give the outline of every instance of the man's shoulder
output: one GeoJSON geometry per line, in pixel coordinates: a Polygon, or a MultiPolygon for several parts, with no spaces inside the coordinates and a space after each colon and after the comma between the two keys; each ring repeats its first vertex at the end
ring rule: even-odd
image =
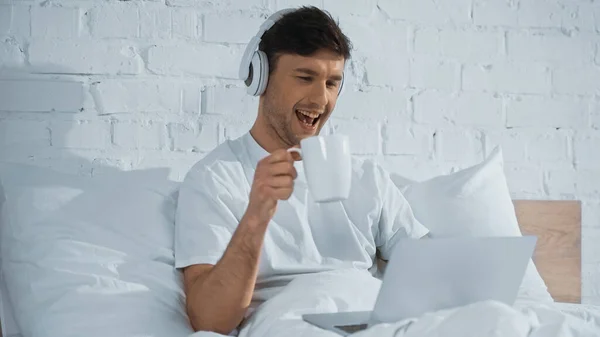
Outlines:
{"type": "Polygon", "coordinates": [[[218,145],[201,159],[194,163],[187,173],[185,179],[187,181],[202,179],[209,177],[216,177],[221,176],[226,177],[228,176],[233,177],[238,176],[238,172],[243,169],[241,160],[233,149],[238,141],[240,139],[234,139],[232,140],[228,140],[218,145]]]}

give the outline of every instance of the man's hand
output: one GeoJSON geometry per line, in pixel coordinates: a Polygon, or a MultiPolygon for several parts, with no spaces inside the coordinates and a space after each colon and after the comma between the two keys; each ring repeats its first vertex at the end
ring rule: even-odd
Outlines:
{"type": "Polygon", "coordinates": [[[187,267],[185,273],[187,311],[195,331],[203,330],[227,334],[241,323],[250,304],[257,277],[260,254],[267,226],[274,215],[278,200],[287,200],[293,192],[293,184],[298,174],[293,166],[295,153],[291,153],[283,149],[274,152],[260,161],[257,165],[250,193],[248,206],[223,255],[216,265],[198,265],[187,267]]]}
{"type": "Polygon", "coordinates": [[[275,151],[258,162],[253,181],[249,198],[249,204],[246,212],[246,216],[254,220],[253,222],[266,225],[272,218],[276,210],[278,200],[287,200],[291,195],[293,191],[294,181],[297,177],[297,173],[293,165],[295,153],[293,154],[284,149],[280,149],[275,151]]]}

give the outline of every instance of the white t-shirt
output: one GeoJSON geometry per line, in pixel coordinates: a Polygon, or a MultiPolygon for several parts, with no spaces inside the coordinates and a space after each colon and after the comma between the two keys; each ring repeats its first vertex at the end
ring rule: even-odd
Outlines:
{"type": "MultiPolygon", "coordinates": [[[[355,268],[376,273],[376,249],[379,248],[381,256],[387,260],[395,243],[400,238],[421,238],[429,231],[415,219],[409,204],[384,170],[371,160],[361,160],[354,158],[353,163],[350,197],[343,201],[328,203],[317,203],[313,201],[307,187],[301,162],[294,163],[298,173],[293,194],[288,200],[279,201],[275,215],[268,226],[260,259],[258,277],[253,298],[253,307],[270,298],[296,275],[343,268],[355,268]]],[[[180,268],[195,264],[216,264],[221,257],[246,210],[255,169],[258,161],[269,154],[254,139],[249,132],[239,138],[222,143],[192,167],[181,185],[176,216],[175,237],[175,267],[180,268]]]]}

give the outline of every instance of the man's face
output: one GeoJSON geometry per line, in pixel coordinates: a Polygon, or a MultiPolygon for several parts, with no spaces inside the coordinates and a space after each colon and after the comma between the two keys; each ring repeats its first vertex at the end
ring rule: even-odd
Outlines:
{"type": "Polygon", "coordinates": [[[341,83],[345,61],[343,57],[328,51],[320,51],[308,57],[288,54],[282,54],[279,58],[275,68],[270,77],[264,97],[264,109],[266,121],[276,134],[281,142],[289,147],[299,144],[300,140],[318,134],[329,117],[337,101],[339,87],[341,83]]]}

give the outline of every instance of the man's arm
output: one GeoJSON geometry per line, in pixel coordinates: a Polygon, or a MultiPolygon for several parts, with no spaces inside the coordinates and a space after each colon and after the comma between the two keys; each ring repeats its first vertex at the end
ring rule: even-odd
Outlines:
{"type": "MultiPolygon", "coordinates": [[[[195,331],[211,331],[227,335],[236,328],[243,319],[251,300],[258,272],[259,259],[267,226],[275,212],[278,200],[288,200],[293,190],[293,181],[297,175],[293,165],[294,160],[291,154],[285,150],[278,150],[260,161],[256,169],[245,214],[235,228],[223,252],[215,264],[193,264],[184,268],[184,279],[186,298],[186,307],[190,322],[195,331]]],[[[221,231],[225,223],[231,226],[231,219],[212,218],[206,221],[207,215],[197,214],[197,202],[208,201],[209,196],[204,196],[199,199],[195,197],[185,198],[183,204],[188,209],[194,209],[194,220],[185,217],[186,212],[182,212],[179,236],[183,253],[182,266],[198,259],[208,260],[207,256],[212,255],[211,260],[218,254],[218,248],[202,248],[199,253],[194,239],[187,236],[191,234],[198,235],[204,239],[209,237],[221,241],[223,236],[221,231]],[[195,223],[201,219],[209,223],[195,223]],[[206,231],[193,231],[192,228],[206,231]]],[[[223,209],[227,206],[223,205],[218,209],[223,209]]]]}
{"type": "Polygon", "coordinates": [[[399,189],[394,183],[389,174],[383,168],[379,167],[379,185],[381,189],[382,207],[377,241],[378,257],[384,264],[388,260],[397,241],[403,238],[422,239],[431,237],[429,230],[416,219],[411,206],[399,189]]]}
{"type": "Polygon", "coordinates": [[[222,257],[214,266],[209,264],[194,265],[184,269],[184,281],[187,297],[186,308],[194,331],[212,331],[227,335],[236,328],[243,319],[251,300],[257,276],[260,252],[261,251],[266,228],[266,224],[255,223],[248,219],[243,219],[240,223],[222,257]]]}

